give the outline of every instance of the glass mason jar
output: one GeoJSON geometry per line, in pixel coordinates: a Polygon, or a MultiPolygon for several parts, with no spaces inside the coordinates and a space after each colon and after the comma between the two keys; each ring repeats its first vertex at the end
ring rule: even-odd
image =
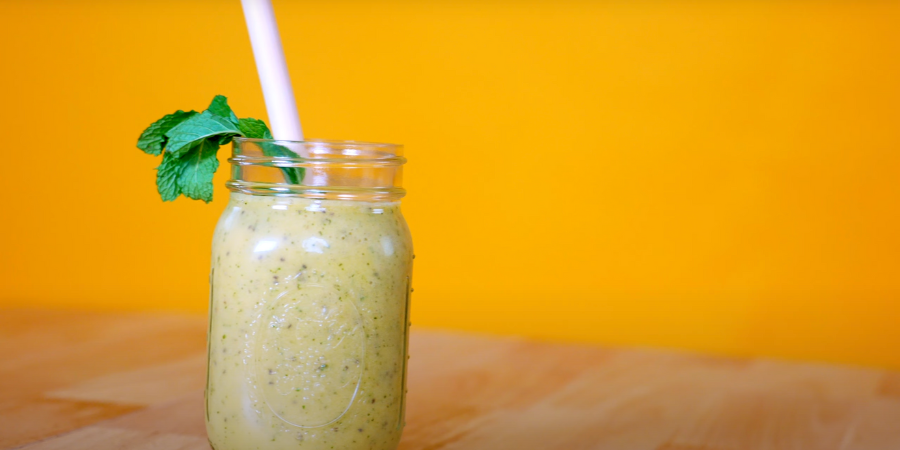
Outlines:
{"type": "Polygon", "coordinates": [[[396,449],[404,424],[409,311],[413,251],[409,230],[400,210],[402,166],[405,161],[400,145],[327,141],[280,141],[236,138],[233,145],[230,201],[220,219],[213,237],[206,398],[206,422],[210,443],[215,450],[275,449],[396,449]]]}

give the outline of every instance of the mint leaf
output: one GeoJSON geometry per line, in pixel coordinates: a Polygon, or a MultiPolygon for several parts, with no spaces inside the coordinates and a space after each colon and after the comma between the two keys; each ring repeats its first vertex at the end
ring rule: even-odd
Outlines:
{"type": "Polygon", "coordinates": [[[167,140],[165,133],[180,123],[194,115],[199,114],[195,111],[190,111],[186,112],[178,109],[175,113],[169,114],[158,120],[145,129],[140,136],[137,143],[137,147],[146,153],[156,156],[162,152],[167,140]]]}
{"type": "Polygon", "coordinates": [[[156,182],[158,191],[161,197],[164,202],[173,201],[181,194],[181,190],[178,186],[177,179],[181,172],[181,159],[171,153],[164,153],[162,162],[157,168],[157,178],[156,182]]]}
{"type": "Polygon", "coordinates": [[[234,136],[232,135],[224,135],[218,137],[218,144],[221,146],[226,145],[232,142],[234,136]]]}
{"type": "MultiPolygon", "coordinates": [[[[237,136],[261,139],[272,139],[272,135],[264,121],[252,118],[238,119],[229,106],[225,97],[220,95],[214,98],[208,109],[200,113],[193,111],[184,112],[180,110],[165,116],[152,124],[142,133],[138,141],[138,147],[146,153],[157,156],[163,154],[162,162],[157,168],[157,189],[163,201],[173,201],[183,194],[189,198],[202,200],[208,202],[212,200],[213,194],[212,178],[219,165],[216,154],[220,146],[228,144],[237,136]]],[[[285,147],[271,142],[260,142],[262,154],[269,157],[298,158],[297,154],[285,147]]],[[[285,180],[293,184],[301,183],[305,173],[305,168],[281,167],[285,180]]]]}
{"type": "Polygon", "coordinates": [[[219,165],[216,155],[219,146],[215,139],[205,139],[192,147],[179,159],[181,168],[177,181],[178,187],[184,195],[192,199],[210,202],[213,196],[213,187],[212,182],[213,176],[219,165]]]}
{"type": "Polygon", "coordinates": [[[238,119],[228,104],[226,96],[216,95],[207,109],[211,113],[223,118],[227,119],[236,125],[239,121],[238,119]]]}
{"type": "Polygon", "coordinates": [[[166,134],[169,140],[166,146],[166,151],[180,155],[189,149],[191,145],[197,141],[218,135],[239,135],[240,131],[235,124],[229,120],[216,115],[209,111],[205,111],[200,114],[191,117],[169,130],[166,134]]]}
{"type": "Polygon", "coordinates": [[[266,139],[272,139],[272,135],[264,121],[252,118],[243,118],[238,121],[237,125],[243,136],[247,138],[266,139]]]}

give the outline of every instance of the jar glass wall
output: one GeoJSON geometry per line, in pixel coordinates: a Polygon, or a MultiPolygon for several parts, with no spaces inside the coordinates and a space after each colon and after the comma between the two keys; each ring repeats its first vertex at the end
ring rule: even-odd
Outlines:
{"type": "Polygon", "coordinates": [[[206,420],[211,445],[217,450],[248,449],[396,449],[404,423],[405,385],[413,250],[409,231],[400,209],[403,156],[398,145],[317,141],[294,142],[247,139],[234,139],[230,201],[216,226],[212,254],[208,378],[206,392],[206,420]]]}

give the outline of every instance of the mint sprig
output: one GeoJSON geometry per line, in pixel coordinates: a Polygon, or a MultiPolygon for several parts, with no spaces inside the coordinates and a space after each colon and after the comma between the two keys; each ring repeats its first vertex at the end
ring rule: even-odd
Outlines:
{"type": "MultiPolygon", "coordinates": [[[[201,113],[180,110],[165,116],[152,124],[140,135],[136,146],[144,152],[154,156],[163,155],[162,163],[157,167],[157,189],[163,201],[172,201],[183,195],[192,199],[210,202],[213,196],[213,176],[219,165],[216,155],[220,146],[228,144],[236,136],[261,139],[272,139],[272,135],[265,123],[261,120],[250,118],[238,119],[224,96],[217,95],[206,110],[201,113]]],[[[260,143],[263,155],[273,157],[299,157],[296,153],[280,145],[272,143],[260,143]]],[[[303,180],[304,168],[281,168],[288,183],[298,184],[303,180]]]]}

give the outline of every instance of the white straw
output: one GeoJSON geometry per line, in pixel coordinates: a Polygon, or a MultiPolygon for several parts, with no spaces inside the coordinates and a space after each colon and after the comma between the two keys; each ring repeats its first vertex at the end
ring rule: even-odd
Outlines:
{"type": "Polygon", "coordinates": [[[270,0],[241,0],[266,105],[272,132],[275,139],[303,141],[303,135],[292,87],[272,6],[270,0]]]}

